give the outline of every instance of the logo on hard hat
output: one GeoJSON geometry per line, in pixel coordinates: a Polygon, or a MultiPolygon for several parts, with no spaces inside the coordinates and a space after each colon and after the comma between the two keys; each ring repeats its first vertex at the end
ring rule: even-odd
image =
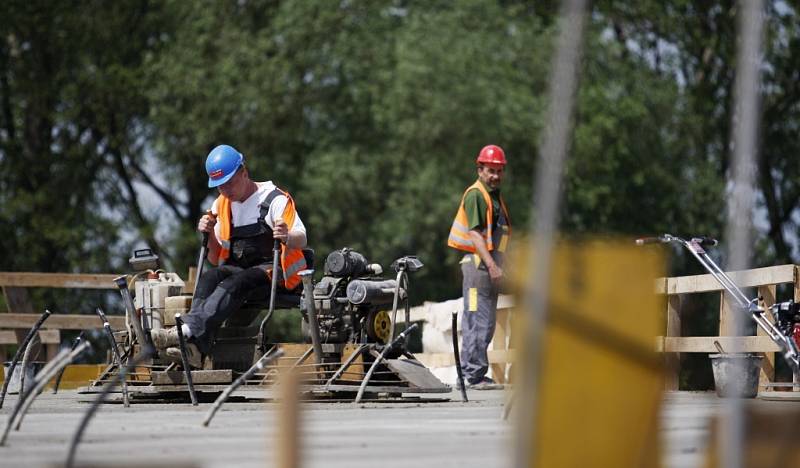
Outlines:
{"type": "Polygon", "coordinates": [[[209,175],[209,177],[212,179],[217,179],[221,178],[224,174],[222,170],[220,169],[219,169],[212,171],[209,175]]]}

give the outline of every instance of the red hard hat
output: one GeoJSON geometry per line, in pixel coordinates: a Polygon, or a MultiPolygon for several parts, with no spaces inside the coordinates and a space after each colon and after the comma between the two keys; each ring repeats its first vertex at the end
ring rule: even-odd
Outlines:
{"type": "Polygon", "coordinates": [[[494,145],[488,145],[482,148],[478,156],[477,161],[478,164],[489,164],[506,165],[506,160],[505,155],[503,149],[498,146],[494,145]]]}

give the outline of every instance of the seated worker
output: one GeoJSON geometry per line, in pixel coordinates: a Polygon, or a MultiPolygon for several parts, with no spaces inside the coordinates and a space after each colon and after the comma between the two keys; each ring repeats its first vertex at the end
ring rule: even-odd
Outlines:
{"type": "MultiPolygon", "coordinates": [[[[189,313],[183,317],[182,331],[187,340],[187,351],[191,367],[202,368],[202,355],[209,355],[215,334],[224,321],[239,309],[251,291],[261,288],[268,296],[272,272],[274,238],[281,241],[280,274],[277,282],[283,289],[294,290],[301,282],[298,273],[307,267],[302,251],[307,241],[305,228],[288,193],[278,188],[271,182],[254,182],[250,177],[242,154],[229,145],[219,145],[210,152],[206,161],[206,170],[209,176],[208,187],[217,187],[220,194],[211,207],[211,214],[203,215],[196,226],[199,232],[209,233],[207,260],[217,266],[207,270],[200,276],[189,313]]],[[[166,358],[181,362],[177,329],[173,328],[152,330],[153,344],[160,349],[166,349],[166,358]]]]}

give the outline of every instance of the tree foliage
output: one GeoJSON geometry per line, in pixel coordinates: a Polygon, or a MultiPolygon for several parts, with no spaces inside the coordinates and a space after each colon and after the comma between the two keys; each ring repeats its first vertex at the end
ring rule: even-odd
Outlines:
{"type": "MultiPolygon", "coordinates": [[[[0,240],[3,252],[0,271],[123,271],[132,246],[144,243],[159,251],[169,268],[184,274],[197,250],[196,220],[213,199],[202,167],[206,153],[219,143],[232,144],[245,154],[253,177],[286,187],[296,199],[320,264],[329,250],[351,245],[386,267],[398,255],[417,253],[427,265],[414,282],[414,301],[446,299],[459,294],[457,252],[445,247],[447,232],[463,189],[475,179],[474,159],[481,146],[491,142],[505,147],[510,163],[504,190],[518,234],[527,231],[537,150],[545,118],[545,97],[558,2],[488,1],[279,2],[274,0],[65,2],[9,0],[0,4],[0,240]]],[[[640,234],[667,231],[683,234],[722,234],[728,168],[737,13],[734,1],[627,2],[597,1],[590,16],[563,207],[562,226],[566,233],[640,234]]],[[[797,240],[800,164],[796,156],[798,43],[797,10],[784,2],[770,2],[764,57],[762,155],[760,166],[761,262],[798,260],[797,240]]]]}

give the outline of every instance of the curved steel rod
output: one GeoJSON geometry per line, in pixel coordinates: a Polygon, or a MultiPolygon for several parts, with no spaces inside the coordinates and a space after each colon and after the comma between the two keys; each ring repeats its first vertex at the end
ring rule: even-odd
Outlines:
{"type": "Polygon", "coordinates": [[[52,313],[48,310],[45,311],[30,330],[17,351],[12,362],[7,375],[5,376],[3,386],[0,395],[0,408],[2,408],[9,384],[13,375],[18,362],[20,358],[24,353],[31,339],[38,331],[45,321],[52,313]]]}
{"type": "Polygon", "coordinates": [[[263,356],[250,368],[225,389],[221,395],[216,399],[213,405],[208,412],[202,424],[205,427],[207,427],[216,413],[227,400],[231,393],[243,384],[257,372],[261,370],[276,359],[284,355],[283,349],[278,349],[273,352],[263,356]]]}
{"type": "Polygon", "coordinates": [[[28,396],[24,401],[21,410],[17,416],[14,428],[17,432],[19,430],[23,419],[33,402],[42,391],[46,384],[58,373],[73,361],[76,357],[87,349],[91,347],[90,343],[85,341],[77,348],[69,350],[67,356],[62,359],[47,372],[45,374],[44,370],[38,374],[34,380],[34,386],[28,396]]]}
{"type": "MultiPolygon", "coordinates": [[[[53,394],[57,394],[64,372],[66,369],[66,367],[62,368],[57,377],[54,385],[53,394]]],[[[70,348],[70,351],[74,351],[84,338],[85,330],[82,330],[77,337],[73,342],[70,348]]]]}
{"type": "Polygon", "coordinates": [[[360,403],[367,385],[379,362],[383,360],[386,354],[392,349],[400,343],[403,342],[407,335],[416,328],[419,326],[415,323],[408,327],[389,344],[385,346],[379,355],[372,364],[367,374],[364,378],[362,382],[355,400],[354,403],[360,403]]]}
{"type": "MultiPolygon", "coordinates": [[[[118,346],[107,318],[103,311],[100,307],[96,307],[96,312],[103,322],[103,326],[112,351],[112,355],[116,360],[118,369],[121,369],[123,365],[121,355],[120,357],[118,346]]],[[[123,397],[123,401],[124,407],[128,408],[130,405],[127,383],[127,378],[121,381],[121,389],[123,397]]]]}
{"type": "MultiPolygon", "coordinates": [[[[30,358],[32,351],[36,346],[41,344],[41,340],[38,333],[32,337],[30,343],[26,347],[25,351],[23,355],[21,366],[22,370],[19,377],[19,389],[18,394],[21,395],[24,393],[27,370],[30,358]]],[[[37,355],[38,358],[38,352],[37,355]]]]}
{"type": "MultiPolygon", "coordinates": [[[[3,433],[0,437],[0,446],[4,445],[9,432],[17,416],[24,405],[25,401],[30,395],[35,387],[35,386],[29,388],[17,401],[15,406],[7,421],[7,423],[3,433]]],[[[62,349],[55,358],[46,364],[44,368],[40,371],[39,375],[43,376],[58,366],[58,364],[64,360],[70,353],[70,351],[66,349],[62,349]]]]}
{"type": "Polygon", "coordinates": [[[97,411],[100,405],[104,403],[109,393],[119,380],[124,379],[131,370],[151,357],[154,353],[154,348],[145,345],[139,355],[135,357],[123,368],[120,371],[115,378],[104,385],[102,390],[98,396],[86,412],[81,420],[69,446],[67,459],[64,465],[68,468],[73,468],[76,451],[77,447],[81,440],[87,426],[91,419],[97,411]]]}

